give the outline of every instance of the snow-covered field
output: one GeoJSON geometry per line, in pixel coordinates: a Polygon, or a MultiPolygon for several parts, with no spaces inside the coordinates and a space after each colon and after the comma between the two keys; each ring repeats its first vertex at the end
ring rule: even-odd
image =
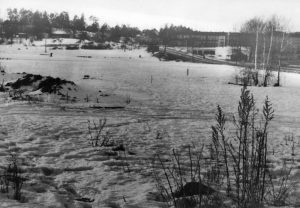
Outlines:
{"type": "MultiPolygon", "coordinates": [[[[7,198],[4,194],[0,196],[0,207],[114,207],[141,208],[162,207],[161,203],[156,200],[152,193],[156,191],[154,182],[151,176],[151,160],[154,154],[168,155],[173,148],[181,149],[184,145],[205,143],[211,137],[210,128],[214,121],[214,115],[218,104],[229,114],[236,112],[241,87],[227,84],[238,69],[232,66],[197,64],[178,62],[161,62],[143,50],[124,51],[120,50],[52,50],[53,57],[44,54],[44,47],[26,47],[16,46],[0,46],[1,63],[6,66],[6,73],[31,73],[63,78],[75,82],[82,92],[82,104],[70,104],[62,102],[29,104],[25,102],[2,102],[0,109],[0,162],[3,167],[7,164],[5,158],[12,152],[17,152],[22,160],[26,176],[29,180],[24,184],[24,195],[27,203],[21,203],[7,198]],[[93,121],[107,118],[108,127],[113,135],[125,135],[119,138],[133,154],[127,155],[126,160],[116,160],[116,157],[108,156],[88,144],[88,120],[93,121]],[[124,109],[102,109],[88,108],[96,103],[96,96],[100,105],[111,106],[124,106],[124,109]],[[74,199],[83,197],[95,200],[92,202],[79,202],[74,199]],[[157,132],[163,132],[163,139],[155,140],[157,132]],[[124,171],[124,162],[129,164],[130,172],[124,171]],[[83,101],[85,94],[90,97],[89,104],[83,101]],[[83,79],[84,75],[89,75],[91,79],[83,79]],[[108,95],[98,97],[100,92],[108,95]],[[188,67],[190,76],[185,76],[188,67]],[[130,97],[130,104],[125,102],[130,97]]],[[[256,99],[257,107],[261,108],[264,99],[268,94],[275,110],[275,117],[270,130],[270,144],[275,153],[275,162],[285,158],[291,158],[291,144],[284,141],[284,136],[293,133],[296,142],[295,161],[300,163],[300,74],[292,74],[282,73],[282,87],[254,87],[250,88],[256,99]]]]}

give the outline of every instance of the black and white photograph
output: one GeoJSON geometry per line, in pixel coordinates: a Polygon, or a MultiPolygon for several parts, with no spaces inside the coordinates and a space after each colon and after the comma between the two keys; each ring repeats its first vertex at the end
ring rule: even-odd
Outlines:
{"type": "Polygon", "coordinates": [[[0,0],[0,208],[295,208],[300,207],[300,0],[72,0],[0,0]]]}

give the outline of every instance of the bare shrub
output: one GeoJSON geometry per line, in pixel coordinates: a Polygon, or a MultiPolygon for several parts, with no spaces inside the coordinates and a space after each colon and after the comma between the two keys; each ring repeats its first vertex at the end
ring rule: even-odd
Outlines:
{"type": "Polygon", "coordinates": [[[212,127],[215,152],[219,152],[225,162],[227,193],[233,197],[238,207],[250,207],[254,205],[257,206],[262,206],[266,193],[266,179],[268,170],[267,167],[267,156],[268,148],[267,144],[268,138],[268,127],[270,122],[274,117],[274,111],[268,98],[266,98],[263,108],[263,113],[262,120],[257,120],[258,112],[255,106],[255,101],[249,90],[244,87],[243,86],[238,107],[237,117],[232,118],[235,129],[235,136],[230,139],[224,135],[224,127],[226,119],[225,115],[220,107],[218,107],[218,112],[216,116],[217,123],[218,124],[212,127]],[[233,173],[234,177],[232,181],[228,173],[233,173]]]}
{"type": "Polygon", "coordinates": [[[207,170],[208,168],[205,164],[202,152],[204,147],[203,145],[200,151],[193,151],[188,146],[188,152],[183,152],[179,153],[173,149],[170,163],[168,159],[164,159],[157,155],[156,155],[153,163],[154,171],[154,177],[156,182],[156,186],[161,196],[162,200],[170,206],[181,208],[200,207],[224,207],[222,196],[216,189],[212,187],[209,178],[210,171],[203,171],[203,169],[207,170]],[[155,169],[158,164],[162,171],[155,169]]]}
{"type": "Polygon", "coordinates": [[[264,71],[263,78],[262,86],[266,87],[270,85],[273,75],[272,70],[270,66],[266,66],[264,71]]]}
{"type": "Polygon", "coordinates": [[[143,127],[145,133],[149,133],[153,130],[152,129],[148,121],[146,121],[143,127]]]}
{"type": "Polygon", "coordinates": [[[13,89],[9,91],[9,95],[12,99],[17,100],[26,100],[26,97],[24,96],[25,90],[21,89],[13,89]]]}
{"type": "Polygon", "coordinates": [[[106,125],[107,120],[105,119],[99,119],[99,121],[97,122],[88,120],[88,127],[89,141],[93,147],[95,147],[100,146],[100,147],[104,146],[108,146],[111,141],[111,136],[108,130],[104,130],[107,128],[106,125]]]}
{"type": "Polygon", "coordinates": [[[3,168],[5,169],[3,170],[0,178],[0,189],[2,193],[8,193],[9,191],[9,177],[8,173],[7,168],[3,168]]]}
{"type": "Polygon", "coordinates": [[[125,141],[128,141],[128,133],[126,129],[123,133],[118,132],[114,132],[113,130],[108,129],[107,124],[107,119],[99,119],[98,122],[88,120],[88,125],[89,143],[94,147],[102,147],[97,149],[100,154],[111,157],[120,162],[114,162],[110,164],[106,163],[106,165],[113,166],[121,166],[124,172],[131,172],[132,170],[130,167],[130,158],[127,158],[131,155],[135,155],[135,153],[129,150],[128,146],[125,141]]]}
{"type": "Polygon", "coordinates": [[[155,140],[156,138],[156,140],[160,140],[164,138],[169,137],[169,136],[166,130],[164,129],[158,129],[160,130],[156,130],[155,140]]]}
{"type": "Polygon", "coordinates": [[[90,98],[88,94],[87,94],[85,98],[83,99],[87,102],[91,101],[90,100],[90,98]]]}
{"type": "Polygon", "coordinates": [[[262,80],[261,76],[259,72],[259,70],[255,70],[254,68],[250,67],[246,67],[236,72],[236,74],[234,76],[234,83],[230,82],[228,83],[237,85],[246,86],[261,86],[262,84],[262,80]]]}
{"type": "Polygon", "coordinates": [[[4,65],[0,62],[0,73],[5,74],[6,72],[6,66],[4,65]]]}
{"type": "Polygon", "coordinates": [[[284,136],[285,145],[291,145],[291,155],[294,156],[295,156],[295,147],[296,149],[295,145],[296,143],[295,138],[293,133],[290,133],[284,136]]]}
{"type": "Polygon", "coordinates": [[[1,84],[0,87],[0,92],[5,92],[6,90],[5,86],[4,85],[4,79],[3,79],[1,84]]]}
{"type": "MultiPolygon", "coordinates": [[[[157,183],[157,187],[164,200],[176,207],[226,207],[222,201],[225,199],[237,207],[249,208],[256,207],[264,207],[266,197],[270,195],[269,169],[267,164],[269,125],[274,117],[274,111],[268,97],[265,100],[261,117],[259,116],[253,96],[247,88],[243,86],[238,106],[237,113],[230,124],[234,130],[234,134],[226,132],[228,119],[220,106],[217,107],[216,121],[216,125],[212,126],[212,142],[208,150],[211,157],[203,157],[205,150],[203,146],[200,152],[191,152],[190,147],[187,155],[184,156],[184,152],[179,153],[173,150],[172,159],[173,162],[165,162],[160,156],[156,156],[158,162],[163,172],[161,176],[156,170],[155,177],[157,183]],[[222,195],[223,191],[228,196],[222,195]]],[[[273,198],[281,198],[289,190],[286,181],[290,180],[286,177],[282,177],[279,190],[274,188],[273,192],[277,191],[273,198]]]]}
{"type": "Polygon", "coordinates": [[[265,87],[273,85],[276,80],[274,80],[274,69],[270,66],[264,66],[263,69],[256,69],[252,67],[247,67],[243,68],[234,74],[233,79],[234,80],[228,83],[230,84],[245,86],[261,86],[265,87]]]}
{"type": "Polygon", "coordinates": [[[267,174],[269,174],[269,184],[267,192],[267,203],[274,206],[286,206],[290,205],[291,201],[290,198],[292,194],[292,193],[296,188],[299,183],[298,180],[293,180],[292,175],[293,177],[292,173],[293,167],[289,167],[284,163],[282,168],[276,171],[271,171],[267,174]]]}
{"type": "Polygon", "coordinates": [[[126,97],[125,101],[128,106],[131,102],[131,96],[130,95],[126,95],[126,97]]]}
{"type": "Polygon", "coordinates": [[[22,191],[23,184],[26,179],[23,177],[22,176],[22,172],[19,166],[19,163],[17,155],[13,154],[11,154],[11,157],[10,157],[8,166],[5,168],[1,176],[1,192],[9,194],[10,188],[8,187],[11,187],[13,191],[13,199],[20,201],[23,199],[22,194],[21,189],[22,191]]]}

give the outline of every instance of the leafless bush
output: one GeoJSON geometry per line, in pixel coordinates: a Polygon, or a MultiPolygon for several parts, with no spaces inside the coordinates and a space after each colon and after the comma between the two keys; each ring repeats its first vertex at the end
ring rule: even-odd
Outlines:
{"type": "Polygon", "coordinates": [[[233,83],[229,82],[232,84],[244,86],[257,86],[261,85],[259,70],[255,70],[254,68],[250,67],[246,67],[236,72],[236,74],[234,76],[234,81],[233,83]]]}
{"type": "Polygon", "coordinates": [[[90,100],[88,93],[84,99],[86,102],[89,102],[90,100]]]}
{"type": "Polygon", "coordinates": [[[25,90],[21,89],[13,89],[9,91],[9,95],[12,99],[17,100],[26,100],[26,97],[24,96],[25,90]]]}
{"type": "MultiPolygon", "coordinates": [[[[218,207],[226,207],[225,204],[220,202],[224,199],[229,200],[231,205],[244,208],[263,207],[267,204],[278,206],[287,205],[292,192],[298,183],[292,180],[292,168],[284,164],[279,173],[274,172],[267,163],[269,132],[269,126],[274,117],[274,111],[268,97],[265,99],[262,111],[262,116],[258,113],[253,96],[247,88],[243,86],[241,94],[236,116],[233,117],[233,122],[228,122],[227,117],[220,106],[218,106],[216,116],[216,124],[212,126],[212,140],[208,150],[210,157],[204,157],[202,152],[207,152],[203,145],[201,150],[192,152],[190,146],[187,153],[183,151],[179,154],[177,151],[173,150],[171,161],[158,155],[154,164],[160,168],[162,172],[154,171],[157,188],[161,195],[164,201],[175,207],[218,207]],[[233,134],[231,128],[235,129],[233,134]],[[227,196],[222,195],[223,191],[227,196]],[[228,127],[231,131],[227,131],[228,127]],[[202,190],[210,190],[207,192],[202,190]]],[[[292,142],[292,155],[294,154],[295,144],[293,135],[285,139],[292,142]]]]}
{"type": "Polygon", "coordinates": [[[22,191],[23,184],[26,179],[23,177],[22,176],[22,172],[19,166],[18,158],[16,155],[12,154],[10,160],[9,158],[9,163],[7,167],[4,170],[1,176],[1,190],[4,194],[5,193],[9,194],[10,188],[8,187],[11,187],[13,191],[13,198],[16,200],[21,201],[22,199],[22,194],[21,189],[22,191]]]}
{"type": "Polygon", "coordinates": [[[161,130],[157,130],[156,133],[155,138],[156,140],[160,140],[164,138],[169,137],[169,136],[166,130],[164,129],[159,129],[161,130]]]}
{"type": "Polygon", "coordinates": [[[150,133],[152,129],[148,121],[146,121],[143,127],[145,133],[150,133]]]}
{"type": "Polygon", "coordinates": [[[4,79],[3,79],[1,84],[0,87],[0,92],[5,92],[6,90],[5,86],[4,85],[4,79]]]}
{"type": "Polygon", "coordinates": [[[218,112],[216,116],[217,123],[218,124],[212,127],[213,135],[213,142],[216,153],[220,154],[219,161],[221,157],[225,164],[225,168],[227,189],[227,193],[233,197],[238,207],[262,206],[266,193],[267,183],[266,185],[267,173],[267,154],[268,148],[267,144],[268,138],[268,127],[270,122],[274,117],[274,111],[268,98],[266,98],[263,108],[263,116],[262,120],[257,120],[258,112],[255,106],[255,101],[249,90],[244,87],[243,86],[238,107],[237,117],[234,117],[234,126],[236,130],[234,137],[230,139],[224,135],[225,125],[226,120],[225,115],[220,107],[218,107],[218,112]],[[231,172],[234,176],[233,181],[230,177],[231,172]]]}
{"type": "Polygon", "coordinates": [[[221,196],[212,193],[219,193],[210,186],[218,186],[220,191],[225,184],[227,195],[232,199],[232,203],[238,207],[249,208],[254,206],[258,207],[262,207],[266,195],[267,181],[267,152],[268,130],[269,122],[274,118],[274,113],[270,101],[266,98],[263,109],[263,120],[257,120],[258,115],[254,99],[249,90],[243,87],[241,93],[240,100],[238,105],[237,116],[233,118],[233,125],[235,129],[235,136],[227,136],[225,131],[226,117],[222,109],[218,105],[216,117],[217,124],[212,127],[212,143],[210,146],[210,157],[207,162],[202,156],[203,148],[200,152],[192,154],[189,147],[188,157],[182,160],[181,155],[173,150],[173,163],[167,166],[159,156],[156,156],[160,166],[162,168],[164,177],[167,183],[164,182],[158,174],[156,174],[157,187],[165,201],[170,202],[176,207],[210,207],[218,205],[220,207],[225,205],[215,198],[221,196]],[[202,190],[210,190],[207,192],[202,190]]]}
{"type": "Polygon", "coordinates": [[[162,158],[158,155],[156,155],[153,165],[154,169],[154,176],[156,183],[157,189],[161,195],[161,197],[169,206],[173,206],[177,208],[207,207],[224,207],[222,196],[216,189],[211,186],[209,178],[210,171],[204,172],[203,169],[209,169],[205,164],[202,152],[204,147],[203,145],[201,150],[192,152],[190,146],[186,155],[183,152],[179,153],[173,149],[170,163],[168,159],[167,160],[162,158]],[[159,170],[155,169],[158,164],[159,170]],[[161,168],[162,172],[159,172],[161,168]]]}
{"type": "Polygon", "coordinates": [[[295,145],[296,143],[295,138],[293,133],[290,133],[284,136],[285,145],[289,145],[290,143],[291,147],[291,155],[294,156],[295,156],[295,145]]]}
{"type": "Polygon", "coordinates": [[[128,106],[131,102],[131,96],[129,95],[127,95],[125,101],[128,106]]]}
{"type": "Polygon", "coordinates": [[[0,189],[2,193],[8,193],[9,191],[9,179],[8,181],[9,177],[7,169],[9,168],[4,168],[4,170],[2,172],[0,179],[0,189]]]}
{"type": "MultiPolygon", "coordinates": [[[[118,166],[122,166],[124,172],[132,172],[131,171],[128,155],[135,155],[135,153],[131,151],[126,144],[126,141],[128,141],[128,133],[126,129],[124,133],[117,132],[117,133],[112,130],[109,130],[107,126],[107,119],[99,119],[98,122],[88,120],[88,128],[89,140],[90,144],[94,147],[103,147],[98,149],[97,149],[101,154],[107,156],[112,157],[116,160],[121,162],[117,162],[118,166]]],[[[114,166],[114,163],[111,163],[110,166],[114,166]]]]}
{"type": "Polygon", "coordinates": [[[274,83],[274,76],[273,69],[269,68],[271,67],[270,65],[268,69],[268,67],[264,67],[264,69],[255,69],[252,67],[246,67],[236,72],[233,78],[233,82],[229,82],[229,84],[239,85],[244,86],[262,86],[266,87],[272,85],[270,84],[274,83]]]}
{"type": "Polygon", "coordinates": [[[111,141],[112,138],[109,131],[104,129],[108,128],[106,126],[107,119],[99,119],[99,121],[97,122],[88,120],[88,127],[89,141],[93,147],[97,147],[97,146],[101,147],[104,146],[108,146],[111,141]]]}
{"type": "Polygon", "coordinates": [[[127,172],[131,172],[130,166],[129,163],[126,152],[127,150],[128,149],[124,147],[120,152],[123,152],[123,158],[120,153],[119,158],[120,160],[121,158],[124,162],[122,166],[124,173],[127,172]]]}
{"type": "MultiPolygon", "coordinates": [[[[269,66],[266,66],[263,74],[263,79],[262,86],[266,87],[270,85],[272,84],[270,83],[274,83],[273,79],[274,79],[273,69],[271,65],[267,65],[269,66]]],[[[275,84],[276,86],[276,83],[275,84]]]]}
{"type": "Polygon", "coordinates": [[[25,98],[24,98],[28,103],[29,104],[34,104],[39,103],[44,101],[42,96],[37,96],[25,95],[25,98]]]}
{"type": "Polygon", "coordinates": [[[276,172],[274,171],[270,171],[269,174],[269,184],[267,194],[267,200],[268,204],[275,206],[285,206],[290,205],[290,198],[291,194],[299,183],[297,180],[292,180],[292,173],[293,167],[289,167],[285,164],[284,163],[283,167],[276,172]]]}
{"type": "Polygon", "coordinates": [[[6,69],[5,65],[3,65],[0,61],[0,73],[5,74],[6,73],[6,69]]]}

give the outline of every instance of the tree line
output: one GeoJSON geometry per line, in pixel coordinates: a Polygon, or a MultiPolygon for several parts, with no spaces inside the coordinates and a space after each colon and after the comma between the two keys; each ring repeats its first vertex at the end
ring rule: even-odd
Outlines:
{"type": "Polygon", "coordinates": [[[149,29],[141,30],[136,27],[132,27],[124,24],[111,27],[106,23],[101,24],[98,18],[94,16],[91,16],[87,19],[84,14],[78,15],[74,15],[72,19],[67,11],[63,11],[59,13],[55,13],[44,11],[31,11],[33,10],[23,8],[19,10],[15,8],[7,8],[7,18],[4,20],[0,18],[0,30],[4,38],[11,39],[21,33],[26,34],[27,37],[34,37],[37,39],[42,39],[47,34],[51,34],[52,29],[54,28],[72,31],[73,33],[80,32],[79,39],[90,39],[98,42],[111,41],[119,41],[121,37],[125,37],[125,41],[134,38],[139,42],[143,44],[167,44],[169,40],[174,39],[180,34],[191,34],[197,32],[187,27],[182,26],[166,25],[162,28],[158,30],[156,29],[149,29]],[[93,37],[89,37],[87,33],[94,33],[93,37]]]}
{"type": "Polygon", "coordinates": [[[76,15],[72,18],[70,17],[69,13],[65,11],[58,13],[49,13],[45,11],[34,11],[23,8],[19,10],[15,8],[13,9],[9,8],[7,11],[7,20],[1,20],[0,18],[1,31],[4,37],[8,39],[12,39],[14,37],[18,34],[23,33],[30,37],[36,37],[36,39],[41,39],[47,34],[51,34],[51,30],[54,28],[72,31],[73,33],[80,32],[82,39],[87,39],[92,38],[87,35],[87,33],[94,33],[93,38],[96,41],[119,41],[120,37],[130,38],[131,37],[137,37],[135,36],[142,33],[138,28],[125,25],[110,27],[108,24],[104,23],[100,25],[98,18],[94,16],[90,16],[89,19],[91,23],[89,25],[84,14],[76,15]]]}

